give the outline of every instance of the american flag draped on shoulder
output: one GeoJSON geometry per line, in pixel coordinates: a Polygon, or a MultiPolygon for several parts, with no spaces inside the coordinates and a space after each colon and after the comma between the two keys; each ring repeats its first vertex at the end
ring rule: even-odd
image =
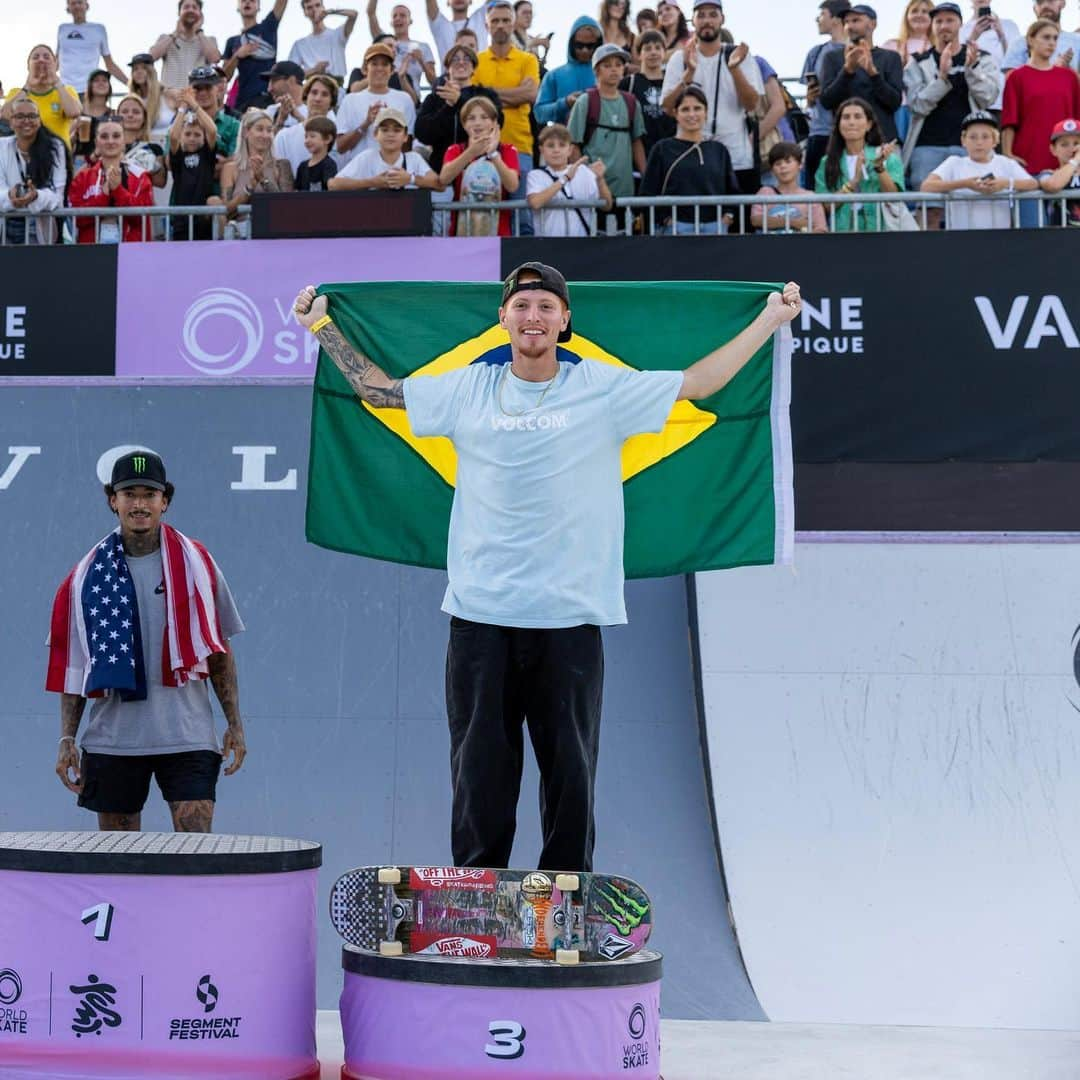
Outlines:
{"type": "MultiPolygon", "coordinates": [[[[146,677],[136,593],[126,562],[119,527],[90,549],[61,584],[54,600],[50,628],[50,652],[46,686],[49,691],[97,697],[115,690],[124,701],[146,699],[146,677]]],[[[222,639],[215,600],[217,569],[213,559],[202,545],[163,523],[160,533],[166,609],[166,628],[161,648],[162,683],[177,687],[192,678],[205,678],[208,673],[207,656],[227,651],[222,639]]]]}

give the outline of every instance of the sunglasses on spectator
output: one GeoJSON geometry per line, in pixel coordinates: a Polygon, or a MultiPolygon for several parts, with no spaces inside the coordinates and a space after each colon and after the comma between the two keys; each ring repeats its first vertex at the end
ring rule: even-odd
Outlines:
{"type": "Polygon", "coordinates": [[[600,42],[596,41],[586,41],[574,40],[572,43],[572,48],[577,49],[594,50],[599,47],[600,42]]]}

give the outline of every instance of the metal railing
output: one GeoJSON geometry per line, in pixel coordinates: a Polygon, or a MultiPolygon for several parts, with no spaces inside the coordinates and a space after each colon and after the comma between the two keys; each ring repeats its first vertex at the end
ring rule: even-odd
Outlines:
{"type": "MultiPolygon", "coordinates": [[[[726,230],[748,232],[752,207],[759,204],[765,211],[757,228],[760,235],[794,232],[782,222],[770,222],[769,207],[822,206],[830,233],[836,231],[837,212],[846,206],[872,208],[873,228],[840,230],[847,231],[888,231],[882,208],[888,205],[908,207],[920,229],[927,230],[930,210],[960,206],[968,210],[988,204],[1006,204],[1010,229],[1064,227],[1069,224],[1068,205],[1080,199],[1080,190],[1049,193],[1039,191],[970,195],[922,192],[768,195],[630,197],[618,199],[613,211],[605,212],[599,200],[566,200],[533,212],[523,199],[494,202],[438,201],[433,204],[433,218],[442,225],[435,233],[448,235],[451,213],[477,215],[489,220],[484,234],[495,234],[498,213],[510,210],[515,222],[514,234],[522,235],[521,223],[538,215],[583,212],[588,235],[631,234],[656,235],[671,231],[672,224],[679,220],[681,233],[703,235],[726,230]],[[1046,212],[1049,205],[1058,207],[1052,222],[1046,212]],[[692,215],[680,221],[679,210],[692,209],[692,215]]],[[[69,207],[38,214],[28,211],[0,213],[0,243],[29,243],[27,228],[20,239],[8,240],[8,222],[38,218],[53,219],[64,228],[64,239],[72,243],[76,235],[75,219],[92,219],[95,242],[102,242],[102,222],[113,219],[120,224],[114,242],[125,242],[123,222],[133,217],[141,219],[140,238],[178,242],[194,237],[197,221],[209,219],[210,235],[215,238],[237,232],[244,236],[251,210],[250,205],[242,205],[233,216],[234,226],[224,221],[228,213],[224,206],[140,207],[69,207]]]]}

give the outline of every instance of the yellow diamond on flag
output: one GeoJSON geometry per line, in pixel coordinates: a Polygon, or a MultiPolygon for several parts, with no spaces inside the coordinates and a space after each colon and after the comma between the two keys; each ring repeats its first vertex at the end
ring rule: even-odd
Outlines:
{"type": "MultiPolygon", "coordinates": [[[[627,439],[622,449],[622,478],[624,482],[691,443],[717,421],[715,414],[700,409],[687,400],[676,401],[662,432],[640,434],[627,439]]],[[[362,406],[404,441],[452,487],[456,485],[457,456],[451,441],[444,437],[418,437],[413,434],[405,409],[375,408],[362,401],[362,406]]],[[[498,326],[493,326],[482,334],[465,341],[413,372],[413,376],[435,376],[462,368],[489,351],[509,343],[509,332],[498,326]]],[[[618,367],[631,367],[585,337],[576,334],[561,347],[582,357],[582,362],[602,362],[618,367]]]]}

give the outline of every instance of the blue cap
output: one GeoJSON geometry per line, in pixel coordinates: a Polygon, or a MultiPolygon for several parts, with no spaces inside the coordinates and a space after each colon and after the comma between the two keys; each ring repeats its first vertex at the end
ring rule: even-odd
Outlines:
{"type": "Polygon", "coordinates": [[[722,3],[718,0],[693,0],[692,10],[696,10],[701,7],[706,6],[712,6],[722,10],[722,3]]]}
{"type": "Polygon", "coordinates": [[[852,6],[845,12],[845,16],[848,14],[855,13],[863,15],[876,22],[877,20],[877,13],[873,8],[865,4],[857,4],[852,6]]]}

